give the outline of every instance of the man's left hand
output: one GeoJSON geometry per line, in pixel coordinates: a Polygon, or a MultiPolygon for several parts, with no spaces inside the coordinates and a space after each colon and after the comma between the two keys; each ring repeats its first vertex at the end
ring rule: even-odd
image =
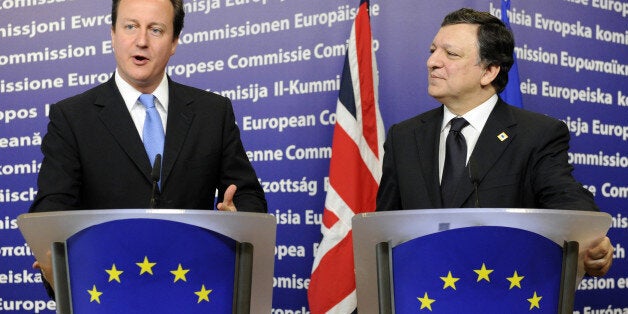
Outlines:
{"type": "Polygon", "coordinates": [[[217,206],[218,210],[225,211],[230,211],[234,212],[237,211],[236,207],[233,201],[233,198],[235,194],[237,189],[236,185],[232,184],[226,189],[226,190],[224,194],[223,201],[223,202],[218,203],[217,206]]]}
{"type": "Polygon", "coordinates": [[[592,276],[603,276],[607,273],[611,266],[613,258],[614,249],[611,243],[609,238],[605,236],[596,242],[591,245],[586,252],[584,258],[584,266],[586,273],[592,276]]]}

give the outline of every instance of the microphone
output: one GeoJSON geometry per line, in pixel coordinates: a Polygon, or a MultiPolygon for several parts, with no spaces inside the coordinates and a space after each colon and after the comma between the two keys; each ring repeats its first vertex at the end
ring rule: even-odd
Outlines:
{"type": "Polygon", "coordinates": [[[473,158],[471,156],[469,159],[468,166],[469,178],[472,183],[474,187],[475,201],[475,207],[478,208],[480,207],[479,196],[478,188],[479,180],[479,176],[477,172],[477,168],[473,158]]]}
{"type": "Polygon", "coordinates": [[[153,209],[157,207],[158,200],[157,197],[159,193],[159,187],[158,183],[160,179],[161,171],[161,154],[156,154],[155,159],[152,169],[151,174],[152,184],[152,192],[150,202],[150,208],[153,209]]]}

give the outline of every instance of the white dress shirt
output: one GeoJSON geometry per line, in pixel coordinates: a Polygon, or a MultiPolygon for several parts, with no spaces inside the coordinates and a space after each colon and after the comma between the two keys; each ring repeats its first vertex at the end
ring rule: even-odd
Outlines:
{"type": "MultiPolygon", "coordinates": [[[[142,93],[138,91],[123,79],[116,69],[115,76],[115,82],[124,100],[125,104],[131,115],[140,137],[143,141],[143,130],[146,113],[145,107],[140,103],[138,98],[142,93]]],[[[159,85],[153,93],[156,99],[155,104],[157,110],[160,116],[165,133],[167,117],[169,96],[168,81],[165,73],[159,85]]]]}
{"type": "MultiPolygon", "coordinates": [[[[467,146],[466,162],[468,163],[469,158],[478,140],[480,134],[489,116],[496,104],[499,97],[495,94],[483,103],[461,116],[470,124],[461,130],[461,132],[465,138],[467,146]]],[[[439,183],[442,178],[443,170],[445,161],[446,139],[450,129],[450,121],[457,116],[450,111],[445,105],[444,107],[444,115],[440,134],[439,153],[439,183]]]]}

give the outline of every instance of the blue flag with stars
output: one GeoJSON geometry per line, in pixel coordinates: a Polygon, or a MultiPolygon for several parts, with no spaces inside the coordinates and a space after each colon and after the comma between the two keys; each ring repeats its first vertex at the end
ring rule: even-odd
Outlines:
{"type": "Polygon", "coordinates": [[[557,313],[562,269],[562,247],[550,240],[535,233],[519,229],[503,227],[469,227],[440,232],[417,238],[394,247],[392,251],[392,263],[394,290],[394,302],[396,313],[418,313],[422,312],[439,313],[557,313]]]}
{"type": "Polygon", "coordinates": [[[68,256],[68,264],[73,313],[228,313],[232,312],[235,267],[236,263],[235,250],[236,242],[230,238],[202,228],[182,223],[152,219],[129,219],[109,222],[94,226],[77,233],[66,241],[68,256]]]}
{"type": "MultiPolygon", "coordinates": [[[[516,56],[512,56],[514,57],[514,63],[509,71],[508,82],[504,90],[500,93],[500,97],[506,102],[511,105],[521,108],[523,108],[522,98],[522,94],[520,88],[520,81],[518,67],[517,63],[516,56]]],[[[507,11],[510,10],[510,4],[511,0],[501,0],[501,19],[504,24],[510,29],[511,29],[507,11]]]]}

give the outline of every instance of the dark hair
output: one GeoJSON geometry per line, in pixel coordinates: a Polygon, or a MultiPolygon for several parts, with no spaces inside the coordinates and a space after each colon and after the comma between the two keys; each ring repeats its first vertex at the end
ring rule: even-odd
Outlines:
{"type": "MultiPolygon", "coordinates": [[[[183,28],[184,24],[184,20],[185,14],[183,4],[183,0],[170,0],[171,4],[172,4],[174,9],[174,13],[173,28],[174,38],[178,38],[183,28]]],[[[117,17],[117,11],[119,4],[121,0],[112,0],[112,8],[111,12],[112,22],[112,28],[115,28],[117,17]]]]}
{"type": "MultiPolygon", "coordinates": [[[[504,89],[508,81],[508,73],[514,62],[513,51],[514,53],[514,37],[512,33],[501,20],[487,12],[482,12],[467,8],[462,9],[449,13],[444,19],[440,27],[455,24],[471,24],[478,25],[477,37],[479,48],[480,63],[485,67],[493,65],[500,66],[500,71],[492,83],[498,93],[504,89]]],[[[506,12],[501,13],[506,15],[506,12]]]]}

